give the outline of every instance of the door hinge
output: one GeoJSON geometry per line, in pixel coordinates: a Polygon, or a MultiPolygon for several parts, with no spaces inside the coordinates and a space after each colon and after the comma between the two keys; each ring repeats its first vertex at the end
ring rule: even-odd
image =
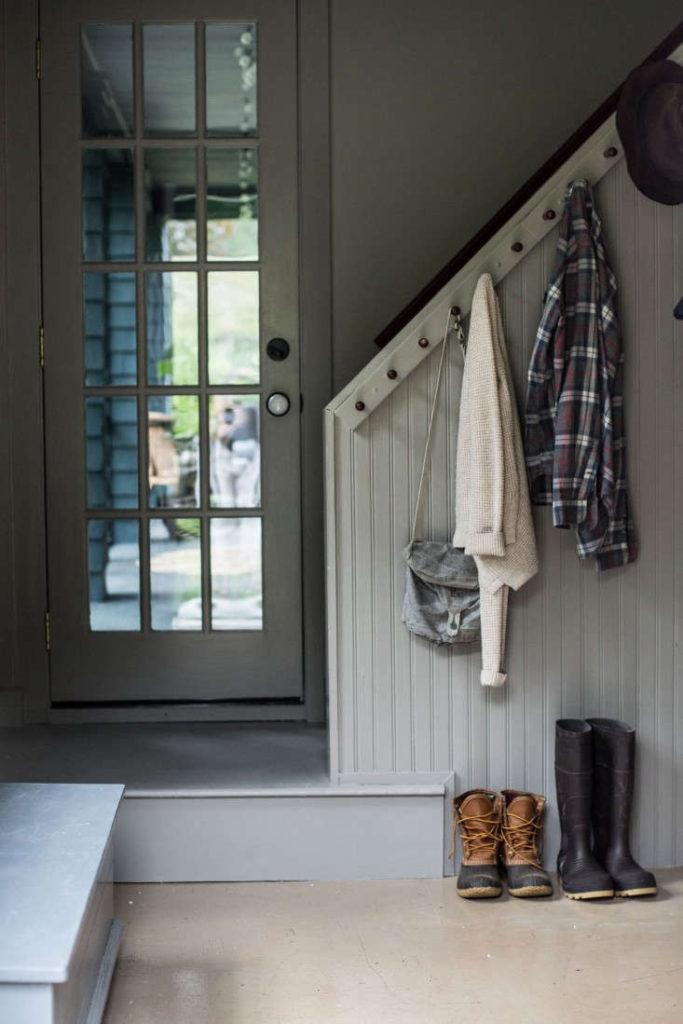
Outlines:
{"type": "Polygon", "coordinates": [[[40,367],[43,368],[45,364],[44,334],[44,328],[42,323],[39,328],[39,357],[40,367]]]}
{"type": "Polygon", "coordinates": [[[46,610],[45,615],[45,640],[46,650],[49,652],[51,649],[51,619],[50,612],[46,610]]]}
{"type": "Polygon", "coordinates": [[[35,46],[36,73],[37,80],[41,79],[41,40],[37,38],[35,46]]]}

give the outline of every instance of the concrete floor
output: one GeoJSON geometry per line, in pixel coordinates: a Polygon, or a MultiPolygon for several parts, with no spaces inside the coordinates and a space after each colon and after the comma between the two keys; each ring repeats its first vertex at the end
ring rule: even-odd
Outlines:
{"type": "Polygon", "coordinates": [[[117,913],[126,923],[120,960],[114,977],[104,1024],[357,1024],[642,1024],[671,1024],[683,1020],[683,870],[658,872],[660,892],[656,899],[579,903],[557,896],[545,901],[523,901],[505,896],[495,901],[467,902],[456,896],[453,880],[316,883],[284,883],[117,886],[117,913]]]}

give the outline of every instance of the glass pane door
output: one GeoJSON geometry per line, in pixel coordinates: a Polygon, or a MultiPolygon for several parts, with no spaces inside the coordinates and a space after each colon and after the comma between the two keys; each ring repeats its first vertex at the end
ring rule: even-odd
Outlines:
{"type": "Polygon", "coordinates": [[[42,117],[46,363],[45,374],[52,690],[55,703],[302,698],[297,282],[295,4],[289,0],[246,0],[242,4],[147,0],[123,3],[76,1],[42,5],[42,117]],[[291,349],[285,361],[268,359],[267,341],[284,336],[291,349]]]}

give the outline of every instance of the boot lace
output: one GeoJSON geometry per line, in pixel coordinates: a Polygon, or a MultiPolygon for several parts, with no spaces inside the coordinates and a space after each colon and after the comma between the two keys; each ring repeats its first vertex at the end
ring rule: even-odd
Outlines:
{"type": "MultiPolygon", "coordinates": [[[[500,824],[497,810],[494,806],[491,811],[472,815],[460,816],[459,821],[464,849],[465,858],[468,859],[473,852],[495,854],[500,837],[499,830],[500,824]],[[469,823],[476,823],[476,827],[471,827],[469,823]]],[[[454,855],[456,833],[457,815],[454,815],[451,838],[451,843],[449,859],[454,855]]]]}
{"type": "Polygon", "coordinates": [[[502,825],[502,833],[506,851],[508,858],[518,857],[526,863],[534,866],[538,864],[542,846],[542,834],[540,838],[541,842],[537,848],[537,833],[541,832],[542,827],[535,817],[528,820],[522,820],[516,824],[509,824],[504,821],[502,825]]]}

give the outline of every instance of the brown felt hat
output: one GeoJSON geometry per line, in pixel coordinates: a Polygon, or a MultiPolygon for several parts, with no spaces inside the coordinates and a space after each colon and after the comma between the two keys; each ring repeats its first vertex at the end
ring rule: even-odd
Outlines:
{"type": "Polygon", "coordinates": [[[683,67],[672,60],[647,62],[634,70],[625,81],[619,99],[616,118],[617,127],[625,152],[629,174],[639,190],[648,197],[663,204],[674,205],[683,202],[683,67]]]}

